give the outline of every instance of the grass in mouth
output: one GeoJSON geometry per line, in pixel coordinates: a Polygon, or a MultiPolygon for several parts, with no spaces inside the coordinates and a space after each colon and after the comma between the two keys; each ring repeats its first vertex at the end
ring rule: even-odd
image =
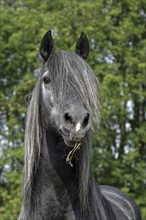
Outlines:
{"type": "Polygon", "coordinates": [[[73,157],[76,151],[80,149],[80,147],[81,143],[76,143],[72,150],[71,150],[67,156],[66,161],[67,165],[68,164],[72,167],[73,167],[72,160],[73,157]]]}

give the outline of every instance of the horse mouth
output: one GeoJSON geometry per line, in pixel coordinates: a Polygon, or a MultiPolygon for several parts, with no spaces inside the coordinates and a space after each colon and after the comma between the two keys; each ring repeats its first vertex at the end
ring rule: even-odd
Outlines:
{"type": "MultiPolygon", "coordinates": [[[[63,137],[64,143],[69,147],[74,147],[77,142],[69,140],[63,137]]],[[[79,141],[78,143],[80,143],[79,141]]]]}
{"type": "Polygon", "coordinates": [[[60,128],[60,132],[64,141],[64,142],[68,147],[72,147],[73,148],[76,144],[80,144],[80,146],[82,142],[83,144],[83,139],[72,140],[69,135],[66,135],[60,128]]]}
{"type": "Polygon", "coordinates": [[[73,157],[76,157],[76,152],[80,150],[80,147],[83,141],[82,142],[80,138],[80,141],[74,140],[70,140],[72,139],[68,137],[70,136],[67,136],[60,128],[60,132],[64,141],[64,142],[67,146],[71,148],[71,149],[68,154],[66,158],[66,163],[72,167],[73,167],[73,163],[72,161],[73,157]]]}

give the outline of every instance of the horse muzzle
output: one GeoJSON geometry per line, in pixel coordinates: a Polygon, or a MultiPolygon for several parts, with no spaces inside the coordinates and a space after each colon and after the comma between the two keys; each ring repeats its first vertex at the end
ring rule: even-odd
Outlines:
{"type": "Polygon", "coordinates": [[[82,142],[85,136],[85,130],[81,129],[77,131],[73,129],[73,130],[70,131],[70,140],[76,142],[82,142]]]}
{"type": "Polygon", "coordinates": [[[70,130],[62,126],[60,126],[60,134],[61,134],[66,145],[72,147],[76,144],[74,143],[80,143],[84,142],[85,138],[86,131],[83,129],[79,127],[79,125],[76,126],[76,127],[70,130]]]}
{"type": "Polygon", "coordinates": [[[77,106],[71,105],[70,107],[66,108],[66,109],[62,115],[61,122],[60,131],[64,140],[65,144],[69,146],[73,146],[77,143],[81,143],[84,142],[86,132],[90,129],[91,125],[91,121],[89,112],[82,106],[77,106]]]}
{"type": "Polygon", "coordinates": [[[85,131],[84,129],[76,130],[75,129],[69,130],[63,127],[60,127],[60,132],[64,141],[67,146],[73,147],[76,143],[80,143],[84,142],[85,136],[85,131]]]}

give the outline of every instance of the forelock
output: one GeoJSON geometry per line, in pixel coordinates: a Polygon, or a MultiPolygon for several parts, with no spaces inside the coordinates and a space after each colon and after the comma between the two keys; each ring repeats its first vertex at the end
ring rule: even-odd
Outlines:
{"type": "MultiPolygon", "coordinates": [[[[99,84],[92,70],[88,64],[87,65],[86,61],[76,54],[72,52],[61,51],[55,52],[50,56],[50,57],[48,61],[47,66],[50,72],[52,78],[54,82],[54,92],[58,93],[58,91],[61,95],[61,100],[59,101],[63,104],[65,95],[67,88],[71,88],[72,87],[77,91],[81,98],[83,102],[86,106],[92,117],[93,124],[96,126],[100,125],[99,124],[99,103],[98,98],[99,88],[99,84]]],[[[58,94],[55,95],[58,96],[58,94]]]]}

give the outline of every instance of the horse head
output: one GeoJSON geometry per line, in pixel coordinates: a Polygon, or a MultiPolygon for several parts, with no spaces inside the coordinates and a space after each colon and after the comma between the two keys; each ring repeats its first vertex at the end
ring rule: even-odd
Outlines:
{"type": "Polygon", "coordinates": [[[77,42],[76,47],[76,53],[63,51],[54,52],[54,43],[53,39],[51,35],[51,31],[48,31],[42,39],[40,47],[40,53],[44,61],[41,79],[42,99],[42,107],[43,117],[41,117],[45,119],[45,126],[56,129],[58,133],[62,136],[64,141],[67,146],[73,146],[77,143],[81,143],[85,141],[86,133],[90,130],[92,122],[93,114],[92,108],[95,103],[95,99],[97,92],[97,81],[93,74],[91,69],[88,65],[85,60],[89,53],[89,43],[86,35],[82,32],[80,37],[77,42]]]}

